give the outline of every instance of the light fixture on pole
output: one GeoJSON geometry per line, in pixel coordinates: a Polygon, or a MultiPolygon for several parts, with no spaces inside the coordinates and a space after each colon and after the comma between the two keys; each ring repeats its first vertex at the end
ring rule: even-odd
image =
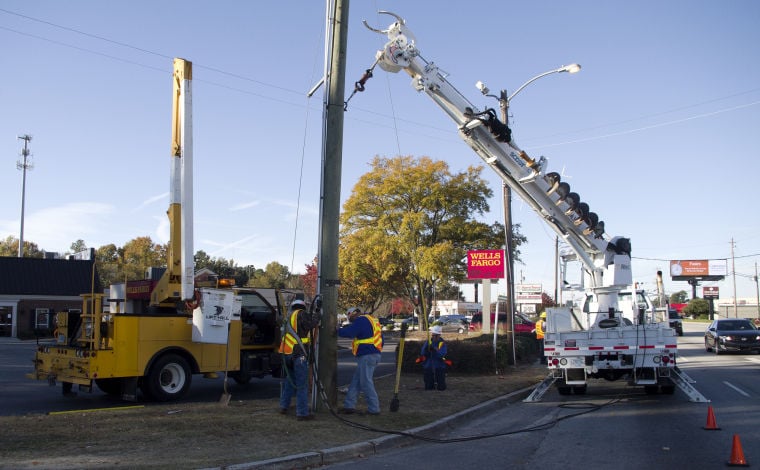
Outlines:
{"type": "MultiPolygon", "coordinates": [[[[511,195],[511,188],[503,182],[504,225],[505,223],[505,243],[506,263],[507,271],[505,276],[506,280],[508,296],[507,305],[509,313],[510,324],[515,311],[514,304],[515,293],[514,284],[514,260],[512,242],[511,195]]],[[[502,120],[507,127],[508,125],[508,110],[510,102],[513,98],[529,84],[545,76],[553,74],[566,72],[572,74],[581,70],[581,66],[577,63],[573,63],[540,74],[535,76],[523,84],[510,96],[508,96],[506,90],[501,90],[500,96],[490,95],[488,87],[483,82],[479,81],[476,83],[476,87],[483,95],[491,97],[497,98],[499,102],[502,120]]],[[[514,353],[514,337],[511,338],[513,346],[513,362],[517,362],[514,353]]],[[[507,330],[511,332],[514,330],[512,323],[507,330]]]]}
{"type": "Polygon", "coordinates": [[[512,99],[529,84],[545,76],[556,73],[561,73],[565,72],[573,74],[581,70],[581,66],[576,63],[566,65],[553,70],[548,71],[540,74],[532,78],[519,87],[512,95],[507,98],[507,106],[512,99]]]}

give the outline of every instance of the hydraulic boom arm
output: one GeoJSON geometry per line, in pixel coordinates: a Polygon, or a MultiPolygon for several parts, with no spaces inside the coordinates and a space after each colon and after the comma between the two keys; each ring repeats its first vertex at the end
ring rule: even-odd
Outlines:
{"type": "Polygon", "coordinates": [[[167,270],[158,282],[151,295],[151,305],[156,306],[175,307],[178,301],[193,299],[194,293],[193,223],[192,190],[193,186],[192,167],[192,62],[177,58],[174,62],[171,165],[170,186],[170,203],[167,213],[170,223],[170,240],[167,252],[167,270]]]}
{"type": "Polygon", "coordinates": [[[570,188],[556,172],[546,172],[547,161],[544,157],[534,160],[516,145],[506,124],[501,122],[493,109],[479,110],[448,82],[445,76],[434,63],[422,59],[413,35],[401,17],[390,12],[380,11],[395,17],[396,21],[384,30],[375,29],[364,23],[372,31],[387,35],[389,41],[376,55],[377,63],[383,70],[394,73],[403,70],[412,77],[412,86],[418,91],[423,91],[456,123],[460,136],[502,179],[514,191],[574,250],[591,279],[591,287],[596,288],[629,286],[632,281],[630,266],[630,243],[628,239],[616,237],[606,241],[604,223],[570,188]]]}

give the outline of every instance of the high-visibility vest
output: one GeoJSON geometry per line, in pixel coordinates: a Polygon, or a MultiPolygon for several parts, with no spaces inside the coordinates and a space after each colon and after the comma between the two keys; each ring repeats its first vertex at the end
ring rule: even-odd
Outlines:
{"type": "Polygon", "coordinates": [[[293,353],[294,346],[299,343],[303,345],[309,343],[309,337],[299,337],[297,331],[297,325],[298,315],[304,311],[303,309],[299,309],[292,312],[291,313],[288,320],[284,323],[284,332],[280,346],[279,352],[286,355],[289,355],[293,353]]]}
{"type": "Polygon", "coordinates": [[[536,338],[540,340],[540,339],[544,339],[544,334],[545,320],[541,319],[539,319],[539,321],[535,323],[535,328],[536,338]]]}
{"type": "Polygon", "coordinates": [[[356,355],[360,344],[373,344],[378,351],[382,351],[383,343],[381,327],[378,320],[373,317],[369,315],[361,315],[369,320],[372,326],[373,331],[373,335],[370,337],[362,339],[355,338],[352,343],[352,353],[356,355]]]}

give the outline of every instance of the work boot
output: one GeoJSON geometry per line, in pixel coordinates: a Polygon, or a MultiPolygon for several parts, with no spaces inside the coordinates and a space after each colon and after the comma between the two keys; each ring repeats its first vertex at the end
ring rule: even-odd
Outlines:
{"type": "Polygon", "coordinates": [[[288,414],[287,413],[287,409],[285,408],[279,408],[278,413],[282,415],[288,414]]]}
{"type": "Polygon", "coordinates": [[[297,416],[297,421],[304,421],[311,420],[315,419],[315,415],[311,414],[307,415],[301,416],[297,416]]]}
{"type": "Polygon", "coordinates": [[[343,407],[338,410],[339,415],[340,414],[355,414],[356,412],[356,410],[352,408],[347,408],[343,407]]]}

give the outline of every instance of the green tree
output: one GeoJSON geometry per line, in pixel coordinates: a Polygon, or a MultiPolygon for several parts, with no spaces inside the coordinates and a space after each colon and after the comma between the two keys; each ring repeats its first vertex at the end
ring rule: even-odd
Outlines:
{"type": "Polygon", "coordinates": [[[212,259],[204,250],[199,250],[195,253],[194,258],[195,270],[199,270],[205,268],[213,270],[211,267],[213,263],[212,259]]]}
{"type": "MultiPolygon", "coordinates": [[[[344,205],[341,221],[341,239],[339,265],[341,283],[340,296],[342,305],[357,304],[373,309],[390,298],[402,296],[411,300],[416,292],[421,293],[422,315],[426,317],[434,291],[438,285],[462,280],[466,273],[466,252],[472,249],[491,249],[504,246],[504,226],[497,222],[490,225],[474,219],[490,211],[487,201],[493,193],[481,175],[483,168],[470,166],[465,172],[452,173],[445,162],[423,157],[418,159],[407,156],[391,158],[375,157],[371,163],[372,169],[361,177],[344,205]]],[[[518,232],[515,242],[517,247],[526,240],[518,232]]]]}
{"type": "Polygon", "coordinates": [[[167,246],[154,243],[150,237],[144,236],[130,240],[126,243],[121,251],[121,274],[128,280],[144,279],[145,275],[146,269],[150,267],[166,267],[167,246]]]}
{"type": "Polygon", "coordinates": [[[709,314],[709,301],[701,298],[697,298],[690,300],[682,312],[686,315],[692,316],[695,318],[706,318],[709,314]]]}
{"type": "MultiPolygon", "coordinates": [[[[19,239],[9,235],[6,239],[0,241],[0,256],[15,257],[18,255],[19,239]]],[[[42,258],[45,254],[34,242],[24,241],[23,250],[23,257],[34,258],[42,258]]]]}
{"type": "Polygon", "coordinates": [[[88,248],[86,244],[83,239],[78,239],[70,245],[70,253],[72,254],[80,252],[86,250],[88,248]]]}
{"type": "Polygon", "coordinates": [[[248,283],[252,286],[258,287],[283,288],[292,288],[297,286],[297,283],[287,267],[275,261],[268,263],[264,270],[256,273],[248,283]]]}
{"type": "Polygon", "coordinates": [[[446,280],[441,280],[436,286],[435,294],[435,298],[441,300],[464,300],[463,295],[460,289],[458,284],[444,281],[446,280]]]}
{"type": "Polygon", "coordinates": [[[685,290],[681,290],[670,295],[670,303],[686,303],[688,299],[688,294],[685,290]]]}
{"type": "Polygon", "coordinates": [[[125,282],[121,270],[121,257],[120,250],[113,244],[107,244],[96,249],[96,264],[102,286],[107,287],[114,283],[125,282]]]}

